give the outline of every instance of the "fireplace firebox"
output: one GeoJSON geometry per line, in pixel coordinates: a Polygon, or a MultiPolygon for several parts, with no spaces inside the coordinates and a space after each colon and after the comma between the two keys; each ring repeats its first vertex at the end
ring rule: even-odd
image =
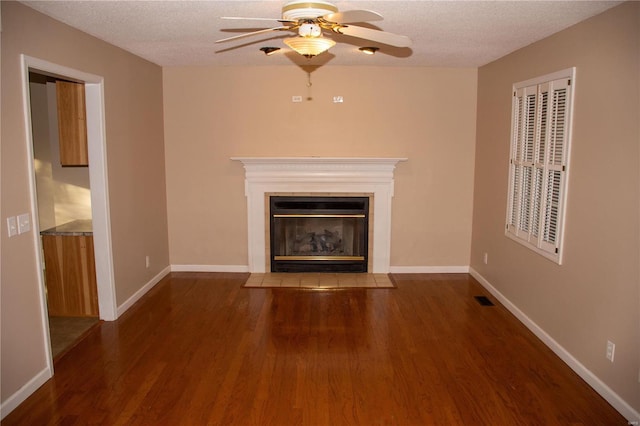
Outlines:
{"type": "Polygon", "coordinates": [[[369,197],[270,196],[270,234],[271,272],[367,272],[368,260],[368,235],[369,197]]]}

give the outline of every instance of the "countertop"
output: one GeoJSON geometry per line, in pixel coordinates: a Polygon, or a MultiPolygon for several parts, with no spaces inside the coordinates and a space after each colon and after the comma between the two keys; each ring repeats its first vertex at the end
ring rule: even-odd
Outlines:
{"type": "Polygon", "coordinates": [[[41,235],[53,235],[76,236],[93,236],[92,227],[92,220],[87,219],[85,220],[76,220],[51,228],[40,232],[41,235]]]}

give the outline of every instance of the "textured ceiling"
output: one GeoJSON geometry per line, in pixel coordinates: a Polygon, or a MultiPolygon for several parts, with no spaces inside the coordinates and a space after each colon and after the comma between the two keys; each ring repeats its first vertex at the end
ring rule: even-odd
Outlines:
{"type": "Polygon", "coordinates": [[[218,65],[223,66],[289,65],[293,63],[301,65],[340,65],[478,67],[621,3],[610,1],[339,1],[332,2],[342,11],[361,9],[376,11],[384,16],[385,20],[359,25],[408,36],[414,42],[410,48],[397,48],[336,34],[328,35],[339,43],[329,51],[310,60],[290,51],[281,40],[295,34],[288,32],[274,32],[217,44],[216,40],[258,29],[280,26],[275,19],[280,18],[283,2],[270,0],[260,1],[181,1],[22,1],[27,5],[45,14],[162,66],[218,65]],[[222,20],[221,16],[233,16],[273,18],[275,22],[222,20]],[[379,47],[379,51],[375,56],[362,55],[356,48],[371,45],[379,47]],[[258,49],[264,46],[283,47],[274,55],[267,57],[258,49]]]}

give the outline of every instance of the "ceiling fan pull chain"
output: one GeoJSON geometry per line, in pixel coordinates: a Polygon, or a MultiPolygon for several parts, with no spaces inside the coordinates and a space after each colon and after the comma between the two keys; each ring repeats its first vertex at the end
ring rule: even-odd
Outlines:
{"type": "Polygon", "coordinates": [[[307,100],[310,101],[312,100],[311,88],[312,86],[311,76],[311,72],[308,72],[308,80],[307,84],[308,92],[307,100]]]}

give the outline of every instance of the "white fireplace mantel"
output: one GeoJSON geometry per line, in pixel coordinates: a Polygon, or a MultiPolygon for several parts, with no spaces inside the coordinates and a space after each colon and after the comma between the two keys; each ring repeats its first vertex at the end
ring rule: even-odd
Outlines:
{"type": "Polygon", "coordinates": [[[373,241],[368,242],[372,245],[372,273],[388,273],[390,268],[391,208],[394,187],[393,172],[398,162],[407,161],[407,158],[368,158],[364,157],[352,158],[322,157],[232,157],[231,160],[243,162],[245,170],[245,194],[247,198],[248,218],[248,238],[249,272],[266,272],[266,229],[265,195],[269,193],[340,193],[373,194],[373,241]]]}

